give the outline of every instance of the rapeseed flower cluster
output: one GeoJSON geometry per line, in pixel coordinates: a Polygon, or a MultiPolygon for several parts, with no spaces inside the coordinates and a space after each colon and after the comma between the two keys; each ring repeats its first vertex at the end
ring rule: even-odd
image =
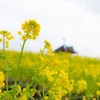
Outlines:
{"type": "MultiPolygon", "coordinates": [[[[40,73],[41,77],[44,77],[47,81],[48,79],[49,84],[53,84],[52,85],[48,92],[49,95],[48,98],[52,98],[56,100],[62,100],[60,99],[70,91],[72,91],[73,87],[73,86],[68,79],[68,75],[67,72],[66,74],[64,70],[60,70],[60,71],[56,69],[57,70],[51,70],[47,65],[44,69],[44,65],[43,67],[42,65],[40,70],[43,69],[40,73]],[[67,87],[71,86],[70,87],[70,88],[67,87]]],[[[45,48],[48,49],[49,53],[48,51],[49,55],[49,59],[48,60],[50,65],[55,66],[57,66],[59,64],[59,60],[54,57],[56,56],[52,53],[50,52],[52,51],[51,48],[52,47],[50,43],[46,40],[44,41],[45,45],[43,51],[41,48],[40,51],[42,55],[43,53],[45,48]]],[[[42,56],[44,55],[39,56],[42,58],[40,59],[44,59],[42,56]]],[[[68,61],[67,64],[68,66],[68,61]]]]}
{"type": "MultiPolygon", "coordinates": [[[[97,90],[96,93],[97,96],[100,96],[100,90],[97,90]]],[[[100,82],[97,82],[97,87],[100,88],[100,82]]]]}
{"type": "Polygon", "coordinates": [[[5,77],[3,73],[4,72],[0,72],[0,89],[5,86],[4,79],[5,81],[5,77]]]}
{"type": "Polygon", "coordinates": [[[46,40],[44,40],[45,45],[43,50],[41,49],[40,48],[40,53],[44,53],[44,50],[47,49],[48,51],[47,52],[49,55],[52,51],[52,47],[50,43],[51,42],[49,42],[46,40]]]}
{"type": "Polygon", "coordinates": [[[47,53],[51,53],[52,52],[52,48],[50,47],[52,47],[50,43],[51,42],[49,42],[46,40],[44,40],[46,50],[47,49],[48,49],[47,53]]]}
{"type": "MultiPolygon", "coordinates": [[[[71,58],[72,57],[67,54],[60,53],[54,53],[53,58],[55,58],[57,61],[58,59],[58,64],[55,66],[52,62],[51,64],[51,59],[49,62],[49,63],[41,72],[38,76],[41,77],[41,81],[43,77],[44,78],[45,78],[44,84],[46,84],[45,86],[45,90],[51,87],[48,91],[48,93],[47,97],[50,99],[51,98],[55,98],[56,100],[57,95],[53,95],[53,93],[55,94],[57,93],[61,95],[57,97],[60,98],[62,95],[62,93],[67,94],[67,95],[71,93],[71,94],[75,93],[75,95],[85,94],[89,91],[91,95],[92,94],[94,95],[90,98],[97,99],[93,97],[98,96],[100,95],[100,91],[99,86],[100,86],[99,77],[100,76],[98,72],[98,74],[96,74],[96,78],[93,77],[92,73],[92,71],[94,75],[95,74],[97,69],[100,71],[100,68],[98,67],[100,64],[100,63],[94,60],[95,59],[86,60],[86,58],[82,59],[83,58],[75,56],[71,58]],[[62,78],[60,79],[60,76],[58,79],[58,75],[59,77],[61,72],[63,77],[64,72],[66,73],[69,79],[67,80],[70,80],[66,83],[69,83],[64,85],[62,84],[67,82],[65,82],[61,83],[60,81],[62,78]],[[79,82],[81,78],[86,79],[83,81],[86,81],[88,89],[86,86],[85,82],[79,82]],[[61,84],[63,85],[59,87],[58,88],[58,84],[62,83],[61,84]],[[52,87],[49,85],[53,83],[51,82],[54,82],[52,86],[52,87]],[[59,80],[57,84],[56,80],[59,80]],[[95,87],[95,83],[97,83],[96,85],[95,87]],[[65,69],[62,71],[60,70],[65,69]],[[85,59],[85,61],[83,60],[85,59]],[[94,68],[93,66],[94,64],[94,68]],[[77,81],[76,79],[77,77],[77,81]],[[75,80],[75,84],[74,82],[75,80]],[[77,86],[76,84],[77,82],[77,86]],[[50,94],[49,92],[50,90],[50,94]],[[57,79],[56,78],[57,76],[57,79]],[[95,80],[96,79],[98,80],[95,80]],[[82,90],[83,89],[85,90],[82,90]],[[75,92],[76,91],[78,92],[75,92]]],[[[23,74],[21,73],[19,74],[20,78],[22,76],[23,81],[28,81],[29,78],[31,81],[31,78],[27,76],[28,73],[30,77],[32,74],[34,69],[34,72],[40,69],[44,67],[44,66],[47,62],[47,59],[50,59],[50,56],[51,55],[43,55],[44,61],[42,64],[41,68],[39,66],[39,61],[38,56],[41,54],[29,53],[25,52],[22,54],[24,54],[21,65],[21,69],[23,69],[25,73],[23,77],[23,74]],[[27,71],[27,66],[29,66],[28,70],[27,71]],[[27,56],[27,58],[24,57],[27,56]],[[34,60],[35,62],[32,61],[34,60]],[[25,63],[26,62],[28,63],[25,63]]],[[[16,54],[16,52],[7,51],[7,55],[10,54],[12,54],[8,56],[11,58],[13,58],[13,62],[15,62],[15,58],[14,57],[16,54]]],[[[1,67],[2,68],[3,68],[2,65],[2,58],[0,63],[1,67]]],[[[11,62],[11,59],[8,59],[9,62],[11,62]]],[[[33,96],[35,93],[36,92],[33,92],[33,96]]],[[[86,95],[86,99],[88,98],[87,95],[86,95]]],[[[53,62],[54,60],[54,59],[52,60],[53,62]]],[[[83,98],[84,100],[85,98],[85,97],[83,98]]],[[[41,85],[40,82],[39,84],[41,85]]],[[[13,75],[12,73],[11,75],[13,75]]]]}
{"type": "Polygon", "coordinates": [[[24,40],[29,39],[33,39],[34,40],[39,36],[40,28],[41,28],[39,23],[36,22],[36,20],[28,20],[30,21],[26,21],[22,24],[22,28],[21,28],[24,32],[23,36],[21,31],[18,31],[18,34],[21,35],[22,35],[22,39],[24,40]]]}
{"type": "MultiPolygon", "coordinates": [[[[6,39],[5,44],[6,44],[6,48],[9,48],[9,40],[14,39],[13,35],[11,35],[11,32],[7,32],[6,30],[2,30],[1,32],[0,30],[0,34],[6,39]]],[[[2,39],[0,37],[0,42],[2,42],[2,39]]]]}
{"type": "Polygon", "coordinates": [[[45,78],[46,76],[49,82],[53,82],[54,78],[54,77],[52,76],[57,75],[58,72],[50,71],[49,67],[46,67],[45,69],[41,71],[40,75],[44,76],[45,78]]]}
{"type": "Polygon", "coordinates": [[[44,40],[45,46],[44,44],[44,49],[42,49],[44,50],[40,49],[40,53],[41,53],[39,57],[39,58],[43,63],[44,61],[48,63],[53,61],[54,54],[52,52],[52,48],[50,47],[52,47],[50,43],[51,42],[49,42],[46,40],[44,40]],[[43,52],[44,54],[45,49],[47,49],[47,53],[48,53],[50,58],[45,60],[44,59],[43,52]]]}
{"type": "Polygon", "coordinates": [[[18,94],[21,93],[21,87],[22,86],[18,85],[18,89],[17,92],[18,94]]]}
{"type": "Polygon", "coordinates": [[[96,93],[99,97],[100,95],[100,91],[98,90],[97,89],[96,93]]]}
{"type": "Polygon", "coordinates": [[[19,100],[27,100],[28,98],[27,94],[25,93],[24,92],[26,91],[26,88],[23,88],[23,93],[21,93],[21,98],[19,100]],[[24,93],[24,94],[23,93],[24,93]]]}
{"type": "Polygon", "coordinates": [[[50,96],[54,99],[57,100],[61,100],[62,97],[66,95],[67,95],[68,91],[68,87],[70,83],[70,81],[68,79],[68,74],[66,73],[62,70],[59,72],[58,71],[58,76],[57,76],[51,89],[48,91],[50,96]]]}
{"type": "Polygon", "coordinates": [[[4,79],[5,81],[5,77],[3,73],[4,72],[0,72],[0,99],[2,94],[3,95],[1,88],[3,88],[5,86],[4,79]]]}
{"type": "Polygon", "coordinates": [[[85,69],[85,71],[84,71],[86,76],[90,76],[94,78],[96,81],[97,78],[100,74],[100,72],[99,65],[95,65],[89,64],[91,65],[87,65],[89,66],[87,67],[91,69],[85,69]],[[91,75],[91,73],[92,73],[92,74],[91,75]]]}
{"type": "Polygon", "coordinates": [[[83,92],[83,91],[87,89],[87,82],[84,80],[79,80],[77,84],[78,88],[77,92],[78,94],[83,92]]]}

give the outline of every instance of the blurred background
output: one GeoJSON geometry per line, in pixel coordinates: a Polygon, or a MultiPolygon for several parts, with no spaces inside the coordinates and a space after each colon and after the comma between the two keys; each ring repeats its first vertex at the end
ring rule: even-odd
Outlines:
{"type": "MultiPolygon", "coordinates": [[[[68,46],[73,46],[74,50],[78,52],[79,55],[83,56],[98,57],[100,58],[100,44],[99,46],[100,40],[100,0],[0,0],[0,30],[7,30],[13,34],[15,39],[11,41],[9,47],[11,47],[7,50],[13,50],[20,51],[20,43],[21,45],[23,41],[22,41],[20,36],[16,33],[21,30],[21,24],[24,23],[25,20],[34,19],[41,25],[41,30],[40,35],[37,40],[33,41],[32,40],[28,40],[26,43],[25,48],[26,51],[39,52],[39,49],[44,47],[44,40],[48,40],[51,44],[54,50],[65,44],[68,46]]],[[[2,45],[0,43],[0,49],[2,49],[2,45]]]]}

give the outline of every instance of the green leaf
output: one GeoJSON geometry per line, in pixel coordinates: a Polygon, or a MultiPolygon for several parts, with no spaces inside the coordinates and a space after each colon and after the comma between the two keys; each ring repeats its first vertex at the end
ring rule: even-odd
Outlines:
{"type": "Polygon", "coordinates": [[[26,85],[26,89],[29,90],[29,86],[30,86],[28,82],[26,85]]]}
{"type": "Polygon", "coordinates": [[[4,72],[4,75],[7,71],[8,72],[12,70],[11,66],[10,68],[8,68],[2,72],[4,72]]]}

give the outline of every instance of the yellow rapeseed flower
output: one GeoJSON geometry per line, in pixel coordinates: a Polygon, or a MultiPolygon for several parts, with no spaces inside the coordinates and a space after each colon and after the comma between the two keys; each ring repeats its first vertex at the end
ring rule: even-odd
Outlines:
{"type": "Polygon", "coordinates": [[[44,43],[47,43],[49,41],[45,40],[44,39],[44,43]]]}
{"type": "Polygon", "coordinates": [[[82,100],[86,100],[86,95],[85,97],[84,95],[82,100]]]}
{"type": "Polygon", "coordinates": [[[6,41],[5,44],[8,45],[9,45],[9,41],[6,41]]]}
{"type": "Polygon", "coordinates": [[[87,89],[87,82],[84,80],[79,80],[77,86],[78,84],[78,88],[77,93],[83,92],[83,91],[87,89]]]}
{"type": "MultiPolygon", "coordinates": [[[[22,39],[26,40],[27,39],[33,39],[33,40],[37,39],[38,35],[39,37],[40,28],[41,28],[39,23],[36,22],[36,20],[28,20],[30,21],[25,21],[22,25],[22,30],[24,31],[24,35],[22,35],[22,39]],[[28,37],[25,36],[26,34],[27,36],[28,37]]],[[[17,33],[21,35],[21,31],[17,31],[19,32],[17,33]]]]}
{"type": "Polygon", "coordinates": [[[12,36],[9,38],[14,39],[14,37],[12,36]]]}
{"type": "Polygon", "coordinates": [[[0,42],[2,42],[2,39],[0,37],[0,42]]]}
{"type": "Polygon", "coordinates": [[[4,81],[5,77],[3,73],[4,72],[0,72],[0,89],[5,86],[5,85],[4,81]]]}
{"type": "Polygon", "coordinates": [[[11,32],[8,32],[7,35],[11,35],[11,32]]]}
{"type": "Polygon", "coordinates": [[[100,82],[97,82],[97,86],[100,86],[100,82]]]}
{"type": "Polygon", "coordinates": [[[20,93],[21,91],[21,87],[22,86],[18,85],[18,89],[17,93],[20,93]]]}
{"type": "Polygon", "coordinates": [[[21,31],[18,31],[18,34],[21,35],[21,31]]]}
{"type": "Polygon", "coordinates": [[[48,96],[45,96],[44,99],[47,100],[48,100],[48,96]]]}
{"type": "Polygon", "coordinates": [[[96,93],[99,97],[100,95],[100,91],[96,91],[96,93]]]}
{"type": "Polygon", "coordinates": [[[6,45],[6,48],[9,48],[9,45],[6,45]]]}
{"type": "Polygon", "coordinates": [[[41,54],[43,52],[41,48],[40,51],[41,54]]]}
{"type": "MultiPolygon", "coordinates": [[[[14,39],[14,38],[11,34],[11,32],[7,32],[6,30],[2,30],[1,32],[0,30],[0,34],[4,36],[4,40],[6,38],[8,40],[14,39]]],[[[9,48],[9,41],[6,41],[5,44],[6,44],[6,48],[9,48]]],[[[2,41],[1,37],[0,39],[0,43],[2,41]]]]}
{"type": "Polygon", "coordinates": [[[27,35],[25,33],[22,37],[23,40],[26,40],[27,39],[27,35]]]}
{"type": "Polygon", "coordinates": [[[96,100],[96,98],[94,98],[91,100],[96,100]]]}

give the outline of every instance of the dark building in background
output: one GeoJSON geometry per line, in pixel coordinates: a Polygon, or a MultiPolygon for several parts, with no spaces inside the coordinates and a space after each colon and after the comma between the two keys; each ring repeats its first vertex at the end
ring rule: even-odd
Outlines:
{"type": "Polygon", "coordinates": [[[53,51],[55,52],[64,51],[62,52],[74,53],[78,53],[75,51],[74,50],[72,46],[69,47],[65,45],[62,45],[62,46],[55,50],[53,51]]]}

